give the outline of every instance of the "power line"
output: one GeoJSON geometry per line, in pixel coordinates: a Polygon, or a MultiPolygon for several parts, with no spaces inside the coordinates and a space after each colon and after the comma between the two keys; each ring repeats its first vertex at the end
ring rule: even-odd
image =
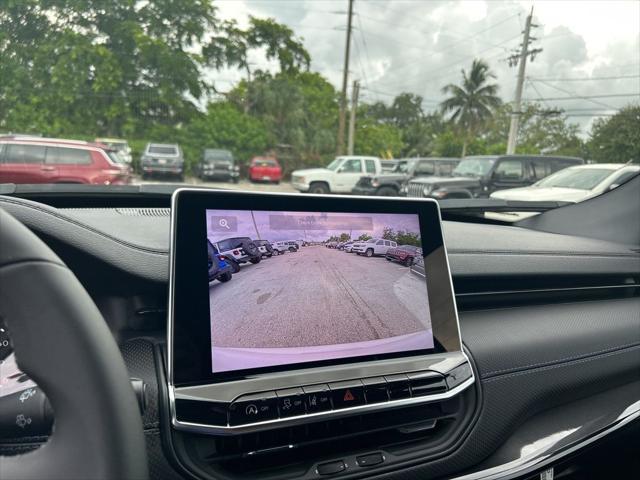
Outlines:
{"type": "Polygon", "coordinates": [[[541,83],[557,91],[571,95],[578,98],[585,99],[591,103],[610,108],[616,108],[611,105],[600,101],[587,98],[579,95],[574,91],[555,86],[545,81],[538,81],[541,83]]]}
{"type": "Polygon", "coordinates": [[[562,82],[585,81],[613,80],[633,78],[640,78],[640,75],[621,75],[619,76],[614,76],[592,77],[580,77],[558,78],[547,78],[533,77],[529,77],[529,80],[540,81],[551,81],[562,82]]]}
{"type": "MultiPolygon", "coordinates": [[[[640,97],[640,91],[635,93],[615,94],[594,95],[575,97],[555,97],[537,98],[527,99],[527,101],[542,101],[546,100],[553,101],[573,100],[599,98],[605,98],[628,97],[640,97]]],[[[614,109],[616,107],[610,107],[614,109]]]]}

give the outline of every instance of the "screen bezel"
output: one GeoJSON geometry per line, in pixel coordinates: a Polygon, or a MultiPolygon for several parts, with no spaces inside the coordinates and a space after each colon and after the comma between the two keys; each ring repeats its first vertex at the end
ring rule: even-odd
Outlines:
{"type": "Polygon", "coordinates": [[[180,386],[208,384],[240,380],[260,374],[364,362],[384,359],[410,357],[461,350],[460,334],[451,278],[442,234],[440,214],[437,202],[428,199],[380,198],[370,197],[261,193],[196,189],[179,189],[173,194],[171,219],[170,278],[168,321],[169,379],[172,385],[180,386]],[[208,283],[206,266],[206,246],[202,239],[206,238],[206,209],[358,213],[413,213],[419,216],[425,266],[427,287],[435,348],[275,366],[216,373],[212,372],[208,283]]]}

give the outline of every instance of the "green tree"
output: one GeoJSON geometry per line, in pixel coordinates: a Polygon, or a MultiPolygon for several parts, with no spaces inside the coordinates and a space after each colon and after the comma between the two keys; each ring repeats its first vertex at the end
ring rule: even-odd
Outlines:
{"type": "Polygon", "coordinates": [[[443,113],[451,113],[450,120],[457,125],[463,135],[462,156],[466,155],[468,143],[477,133],[480,128],[490,120],[495,109],[500,106],[501,101],[497,94],[499,85],[488,83],[489,79],[496,76],[490,72],[488,64],[484,60],[474,59],[469,73],[462,69],[462,85],[449,84],[442,88],[442,92],[451,96],[441,103],[441,109],[443,113]]]}
{"type": "Polygon", "coordinates": [[[420,234],[418,233],[402,230],[398,230],[395,236],[395,241],[400,245],[411,245],[421,247],[421,243],[420,234]]]}
{"type": "Polygon", "coordinates": [[[362,233],[357,239],[357,241],[361,241],[362,242],[369,240],[372,238],[369,234],[365,233],[362,233]]]}
{"type": "Polygon", "coordinates": [[[364,118],[356,126],[354,149],[357,154],[379,156],[385,158],[392,158],[398,155],[402,150],[403,145],[400,130],[393,125],[377,123],[369,119],[364,118]]]}
{"type": "Polygon", "coordinates": [[[382,238],[387,240],[396,241],[396,233],[393,228],[388,227],[384,227],[383,230],[382,238]]]}
{"type": "Polygon", "coordinates": [[[591,157],[599,162],[618,162],[625,163],[629,161],[640,162],[640,105],[629,105],[621,110],[612,117],[595,120],[591,129],[590,136],[587,146],[591,157]]]}
{"type": "Polygon", "coordinates": [[[178,135],[184,151],[187,164],[192,167],[200,158],[205,148],[220,148],[230,150],[240,162],[247,161],[251,156],[265,152],[269,146],[267,129],[261,121],[245,113],[229,102],[224,101],[209,104],[205,114],[195,116],[184,128],[180,129],[178,135]]]}
{"type": "Polygon", "coordinates": [[[344,232],[340,234],[338,241],[340,242],[344,242],[349,241],[351,237],[350,236],[348,233],[344,233],[344,232]]]}
{"type": "MultiPolygon", "coordinates": [[[[569,123],[561,111],[548,108],[536,103],[526,103],[521,106],[520,124],[518,134],[516,153],[527,154],[549,154],[583,156],[584,152],[583,142],[578,135],[579,129],[578,125],[569,123]]],[[[485,127],[484,131],[480,136],[485,141],[487,153],[502,153],[506,148],[506,140],[508,136],[512,109],[511,105],[505,104],[497,110],[491,122],[485,127]]]]}

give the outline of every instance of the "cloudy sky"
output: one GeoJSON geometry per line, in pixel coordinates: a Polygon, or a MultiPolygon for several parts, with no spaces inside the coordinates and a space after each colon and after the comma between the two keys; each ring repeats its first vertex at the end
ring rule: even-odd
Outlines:
{"type": "MultiPolygon", "coordinates": [[[[391,228],[397,231],[401,230],[418,233],[420,232],[418,215],[412,214],[365,214],[341,213],[285,212],[254,211],[255,223],[260,234],[260,238],[275,241],[303,239],[310,241],[323,241],[332,235],[339,235],[343,233],[351,233],[352,238],[356,238],[365,232],[374,237],[382,236],[384,228],[391,228]],[[294,228],[288,228],[292,225],[300,225],[294,228]]],[[[213,243],[234,236],[248,236],[254,239],[258,237],[251,215],[250,211],[228,210],[207,210],[207,236],[213,243]]]]}
{"type": "MultiPolygon", "coordinates": [[[[496,74],[502,98],[512,100],[515,87],[516,70],[504,60],[519,45],[526,16],[533,5],[536,40],[532,46],[544,49],[527,68],[527,79],[524,92],[524,99],[550,99],[541,102],[551,107],[564,108],[574,122],[587,131],[594,115],[611,114],[627,103],[640,101],[640,0],[613,1],[574,0],[566,1],[475,0],[457,1],[427,0],[355,0],[350,77],[362,81],[364,100],[388,102],[401,92],[410,92],[423,96],[425,110],[433,110],[443,98],[441,91],[442,85],[459,81],[461,68],[467,68],[475,57],[486,59],[496,74]]],[[[290,26],[303,41],[312,58],[311,70],[320,72],[338,88],[341,84],[348,0],[215,0],[221,18],[235,18],[243,26],[249,16],[271,17],[290,26]]],[[[242,77],[240,72],[231,70],[215,73],[216,86],[223,90],[242,77]]],[[[260,55],[255,54],[253,69],[268,66],[260,55]]]]}

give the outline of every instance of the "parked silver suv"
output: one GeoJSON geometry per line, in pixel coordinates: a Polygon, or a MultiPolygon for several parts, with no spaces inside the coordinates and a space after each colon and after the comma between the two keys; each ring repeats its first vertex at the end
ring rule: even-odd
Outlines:
{"type": "Polygon", "coordinates": [[[153,175],[170,175],[182,180],[184,175],[184,159],[182,150],[178,144],[170,144],[148,143],[141,157],[141,166],[142,178],[145,179],[153,175]]]}

